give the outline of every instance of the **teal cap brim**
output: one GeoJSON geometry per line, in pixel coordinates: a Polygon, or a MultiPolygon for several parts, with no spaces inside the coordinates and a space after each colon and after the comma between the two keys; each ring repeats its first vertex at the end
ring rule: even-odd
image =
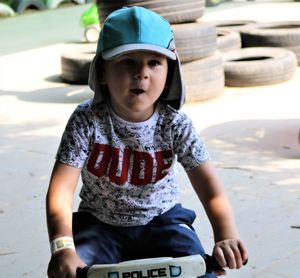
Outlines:
{"type": "Polygon", "coordinates": [[[123,55],[127,53],[139,51],[148,51],[153,52],[164,55],[168,58],[174,60],[176,60],[176,53],[168,49],[155,45],[146,44],[142,44],[138,43],[140,44],[128,44],[119,46],[108,50],[101,53],[104,60],[108,60],[113,59],[119,56],[123,55]]]}

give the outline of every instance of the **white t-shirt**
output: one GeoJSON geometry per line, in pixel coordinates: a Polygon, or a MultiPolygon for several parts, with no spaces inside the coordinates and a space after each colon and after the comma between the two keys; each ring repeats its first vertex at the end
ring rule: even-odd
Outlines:
{"type": "Polygon", "coordinates": [[[118,226],[130,226],[145,225],[155,217],[167,211],[179,202],[179,187],[176,181],[174,165],[177,159],[187,171],[209,160],[209,156],[201,139],[193,127],[190,119],[182,112],[176,110],[165,104],[158,104],[155,113],[147,121],[136,123],[127,122],[116,115],[107,104],[91,106],[91,99],[78,106],[70,118],[63,135],[56,159],[65,164],[82,169],[82,180],[83,184],[80,194],[81,202],[78,210],[90,212],[105,223],[118,226]]]}

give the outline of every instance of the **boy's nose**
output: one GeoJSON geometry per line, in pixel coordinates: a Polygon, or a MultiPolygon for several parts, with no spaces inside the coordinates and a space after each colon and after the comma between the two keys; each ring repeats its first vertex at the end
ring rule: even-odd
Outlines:
{"type": "Polygon", "coordinates": [[[149,75],[146,67],[144,66],[140,66],[142,67],[138,68],[134,76],[135,79],[139,80],[148,79],[149,75]]]}
{"type": "Polygon", "coordinates": [[[148,74],[144,73],[139,73],[135,74],[134,78],[138,80],[147,79],[148,79],[148,74]]]}

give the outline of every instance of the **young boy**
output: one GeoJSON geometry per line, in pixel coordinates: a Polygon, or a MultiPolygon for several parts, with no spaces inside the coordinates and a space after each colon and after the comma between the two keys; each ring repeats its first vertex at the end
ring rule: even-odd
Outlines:
{"type": "MultiPolygon", "coordinates": [[[[183,165],[195,190],[205,209],[213,227],[215,243],[213,254],[222,267],[240,268],[247,258],[247,251],[239,237],[229,202],[209,160],[209,156],[202,141],[193,127],[189,118],[179,110],[184,103],[185,93],[172,31],[168,22],[156,13],[140,7],[133,7],[116,10],[106,20],[101,31],[96,55],[91,64],[89,84],[95,94],[94,98],[79,105],[69,120],[60,144],[50,182],[47,198],[47,221],[52,254],[48,269],[48,277],[75,277],[76,269],[87,265],[118,262],[133,259],[170,256],[175,257],[197,254],[204,255],[204,251],[192,225],[196,213],[179,205],[179,187],[175,179],[174,166],[176,159],[183,165]],[[83,182],[79,212],[72,214],[73,195],[81,173],[83,182]]],[[[203,277],[216,277],[213,273],[203,277]]]]}

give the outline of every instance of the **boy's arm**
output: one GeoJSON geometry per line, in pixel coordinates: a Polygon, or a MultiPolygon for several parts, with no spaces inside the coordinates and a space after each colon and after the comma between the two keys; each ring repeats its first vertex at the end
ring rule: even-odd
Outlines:
{"type": "Polygon", "coordinates": [[[229,200],[226,195],[223,187],[215,172],[214,168],[210,162],[207,162],[187,172],[194,189],[203,205],[210,221],[214,232],[215,245],[213,253],[221,266],[222,267],[236,268],[240,268],[247,259],[247,251],[242,241],[240,240],[239,235],[229,200]]]}
{"type": "MultiPolygon", "coordinates": [[[[58,162],[56,162],[54,166],[50,181],[49,187],[46,199],[46,206],[48,230],[50,242],[58,237],[67,236],[73,237],[72,228],[73,197],[79,178],[81,170],[58,162]]],[[[82,267],[85,265],[79,258],[74,250],[70,249],[64,249],[52,255],[48,269],[48,273],[49,277],[75,277],[76,267],[82,267]]]]}
{"type": "Polygon", "coordinates": [[[50,241],[58,237],[65,236],[72,236],[72,223],[73,201],[73,195],[76,188],[77,184],[80,174],[80,169],[74,168],[64,164],[56,162],[54,166],[46,199],[47,219],[49,237],[50,241]]]}

